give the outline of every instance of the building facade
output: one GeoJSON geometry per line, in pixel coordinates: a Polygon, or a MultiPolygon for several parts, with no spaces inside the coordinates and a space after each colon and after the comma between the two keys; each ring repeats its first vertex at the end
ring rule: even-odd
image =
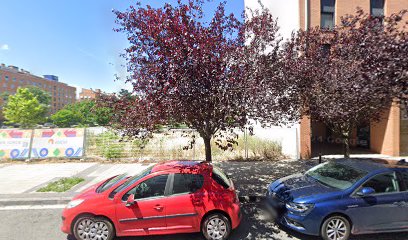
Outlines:
{"type": "Polygon", "coordinates": [[[95,99],[101,94],[101,90],[99,89],[94,89],[96,90],[90,89],[88,89],[82,88],[81,93],[80,91],[78,101],[88,100],[91,99],[95,99]]]}
{"type": "MultiPolygon", "coordinates": [[[[292,32],[301,29],[306,30],[309,28],[319,26],[325,28],[330,28],[340,23],[341,17],[347,14],[354,14],[358,8],[362,8],[365,12],[375,16],[388,16],[392,14],[408,8],[408,0],[285,0],[284,4],[279,0],[262,0],[263,5],[269,9],[274,17],[278,19],[278,24],[280,27],[279,33],[285,39],[289,38],[292,32]]],[[[397,156],[404,156],[408,155],[408,116],[404,109],[394,103],[388,111],[384,112],[380,122],[373,122],[355,129],[353,135],[352,144],[364,152],[378,153],[386,155],[397,156]]],[[[313,121],[313,117],[306,116],[302,118],[298,127],[299,135],[299,153],[301,158],[307,158],[321,154],[341,154],[341,138],[332,133],[328,127],[321,123],[313,121]]],[[[258,0],[245,0],[246,7],[254,9],[259,8],[258,0]]]]}
{"type": "MultiPolygon", "coordinates": [[[[50,93],[51,97],[51,102],[50,115],[61,109],[68,104],[74,103],[76,100],[76,88],[68,85],[59,81],[57,76],[51,75],[45,75],[42,77],[34,75],[27,71],[14,66],[7,66],[4,64],[0,64],[0,93],[6,92],[12,94],[14,94],[19,87],[31,86],[35,86],[44,90],[50,93]]],[[[2,103],[0,101],[0,106],[2,103]]],[[[2,118],[0,115],[0,119],[2,118]]]]}

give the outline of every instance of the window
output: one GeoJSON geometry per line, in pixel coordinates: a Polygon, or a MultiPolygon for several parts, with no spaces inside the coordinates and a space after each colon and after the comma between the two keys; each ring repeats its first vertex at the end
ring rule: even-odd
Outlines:
{"type": "Polygon", "coordinates": [[[230,187],[230,181],[228,177],[218,168],[217,167],[213,167],[213,172],[212,177],[215,181],[226,189],[230,187]]]}
{"type": "Polygon", "coordinates": [[[173,187],[172,194],[193,193],[201,189],[204,183],[204,178],[202,175],[196,174],[175,174],[174,177],[174,182],[173,187]]]}
{"type": "Polygon", "coordinates": [[[330,44],[323,44],[322,47],[322,55],[324,58],[328,58],[330,56],[331,46],[330,44]]]}
{"type": "Polygon", "coordinates": [[[154,177],[153,177],[139,184],[134,188],[129,191],[125,194],[123,195],[122,199],[123,201],[127,201],[128,197],[133,194],[134,194],[134,199],[142,199],[156,197],[164,196],[168,175],[162,175],[154,177]]]}
{"type": "Polygon", "coordinates": [[[335,19],[335,0],[321,0],[321,28],[330,29],[331,29],[334,27],[335,19]]]}
{"type": "Polygon", "coordinates": [[[377,193],[383,193],[398,192],[399,190],[399,186],[397,178],[395,173],[385,173],[387,174],[383,174],[377,175],[375,176],[365,183],[364,182],[363,187],[370,187],[374,189],[376,194],[377,193]]]}
{"type": "Polygon", "coordinates": [[[383,17],[384,15],[384,0],[371,0],[370,3],[370,14],[375,17],[383,17]]]}
{"type": "Polygon", "coordinates": [[[9,81],[9,77],[7,76],[5,76],[5,82],[8,82],[9,81]]]}
{"type": "Polygon", "coordinates": [[[405,190],[408,191],[408,170],[404,170],[406,171],[402,171],[401,174],[402,179],[403,183],[404,187],[405,185],[405,190]]]}
{"type": "Polygon", "coordinates": [[[326,162],[326,163],[318,165],[307,171],[306,175],[316,180],[322,184],[331,187],[344,190],[350,187],[367,174],[367,172],[345,165],[334,162],[326,162]]]}
{"type": "Polygon", "coordinates": [[[119,186],[114,190],[113,190],[109,196],[111,199],[119,192],[120,192],[132,185],[142,178],[150,174],[153,167],[152,165],[151,167],[149,167],[140,173],[130,178],[125,182],[119,186]]]}
{"type": "Polygon", "coordinates": [[[12,81],[15,82],[17,81],[16,78],[12,78],[12,81]]]}
{"type": "Polygon", "coordinates": [[[123,175],[119,175],[106,181],[104,182],[106,183],[101,184],[96,190],[97,193],[100,193],[105,191],[112,187],[114,185],[121,181],[127,177],[127,174],[121,174],[123,175]]]}

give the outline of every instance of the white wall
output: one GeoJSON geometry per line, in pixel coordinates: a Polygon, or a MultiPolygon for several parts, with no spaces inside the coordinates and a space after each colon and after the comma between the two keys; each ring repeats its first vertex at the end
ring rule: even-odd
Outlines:
{"type": "Polygon", "coordinates": [[[257,138],[272,140],[281,143],[282,149],[282,153],[287,156],[294,159],[299,159],[299,124],[296,124],[290,127],[282,127],[276,126],[267,128],[263,128],[259,125],[254,126],[254,136],[259,137],[257,138]]]}
{"type": "MultiPolygon", "coordinates": [[[[299,0],[262,0],[263,5],[270,10],[274,18],[278,18],[278,25],[280,29],[279,33],[284,40],[290,38],[292,31],[297,30],[300,28],[299,0]]],[[[245,0],[245,8],[249,8],[254,10],[261,8],[257,0],[245,0]]]]}

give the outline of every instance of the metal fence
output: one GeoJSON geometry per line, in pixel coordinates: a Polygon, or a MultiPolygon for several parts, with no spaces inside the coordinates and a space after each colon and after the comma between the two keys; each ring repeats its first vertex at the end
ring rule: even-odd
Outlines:
{"type": "MultiPolygon", "coordinates": [[[[30,130],[12,129],[0,129],[0,159],[9,159],[22,160],[32,158],[75,158],[98,159],[118,159],[149,160],[190,159],[201,160],[205,159],[205,152],[204,143],[197,132],[190,129],[173,129],[161,131],[144,140],[138,139],[122,139],[115,131],[102,127],[93,128],[41,129],[30,130]],[[196,136],[195,141],[191,141],[192,134],[196,136]]],[[[262,159],[277,159],[284,156],[296,158],[297,146],[297,134],[296,129],[285,129],[281,128],[269,129],[255,128],[253,136],[246,131],[236,131],[235,143],[233,147],[223,151],[212,141],[212,156],[214,160],[239,159],[257,158],[262,159]]]]}
{"type": "MultiPolygon", "coordinates": [[[[121,137],[108,129],[104,128],[87,128],[85,132],[85,158],[121,159],[153,160],[188,159],[205,159],[205,150],[203,140],[197,137],[192,145],[191,142],[191,135],[199,136],[190,129],[176,129],[168,130],[158,133],[154,133],[152,137],[145,140],[136,139],[124,141],[121,137]]],[[[269,158],[267,159],[280,158],[283,156],[281,142],[274,140],[261,138],[254,135],[250,135],[244,132],[238,132],[237,143],[232,149],[222,150],[216,146],[215,142],[212,142],[212,155],[214,160],[236,159],[259,158],[269,158]]]]}

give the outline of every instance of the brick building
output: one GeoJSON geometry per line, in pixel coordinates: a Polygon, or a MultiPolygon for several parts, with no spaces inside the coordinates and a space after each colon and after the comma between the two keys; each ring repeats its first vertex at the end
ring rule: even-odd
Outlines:
{"type": "MultiPolygon", "coordinates": [[[[57,76],[51,75],[45,75],[42,77],[34,75],[27,71],[14,66],[7,66],[4,64],[0,64],[0,93],[7,92],[12,94],[16,92],[17,88],[27,86],[35,86],[40,88],[50,93],[52,97],[50,114],[54,113],[59,110],[63,108],[65,105],[73,103],[76,101],[76,88],[68,85],[59,81],[57,76]]],[[[0,120],[2,117],[0,113],[0,120]]],[[[2,103],[0,101],[0,106],[2,103]]]]}
{"type": "Polygon", "coordinates": [[[101,93],[101,90],[99,89],[94,89],[96,90],[90,89],[88,89],[82,88],[81,92],[79,94],[78,102],[79,101],[92,99],[96,99],[101,93]]]}
{"type": "MultiPolygon", "coordinates": [[[[289,38],[292,31],[299,29],[305,30],[311,27],[319,26],[329,28],[339,23],[341,16],[355,13],[358,6],[366,12],[378,16],[388,16],[401,10],[408,9],[408,0],[286,0],[284,5],[281,0],[263,0],[262,3],[272,12],[273,16],[278,18],[278,24],[281,28],[279,32],[281,36],[285,39],[289,38]]],[[[393,104],[388,111],[384,112],[382,120],[377,123],[373,122],[354,130],[352,144],[359,150],[395,156],[408,155],[408,116],[399,105],[393,104]]],[[[320,152],[324,154],[341,153],[339,137],[334,135],[326,125],[315,121],[309,117],[304,117],[298,126],[299,136],[299,153],[302,158],[308,158],[311,156],[315,156],[320,152]]],[[[259,8],[258,0],[245,0],[245,6],[254,9],[259,8]]]]}

